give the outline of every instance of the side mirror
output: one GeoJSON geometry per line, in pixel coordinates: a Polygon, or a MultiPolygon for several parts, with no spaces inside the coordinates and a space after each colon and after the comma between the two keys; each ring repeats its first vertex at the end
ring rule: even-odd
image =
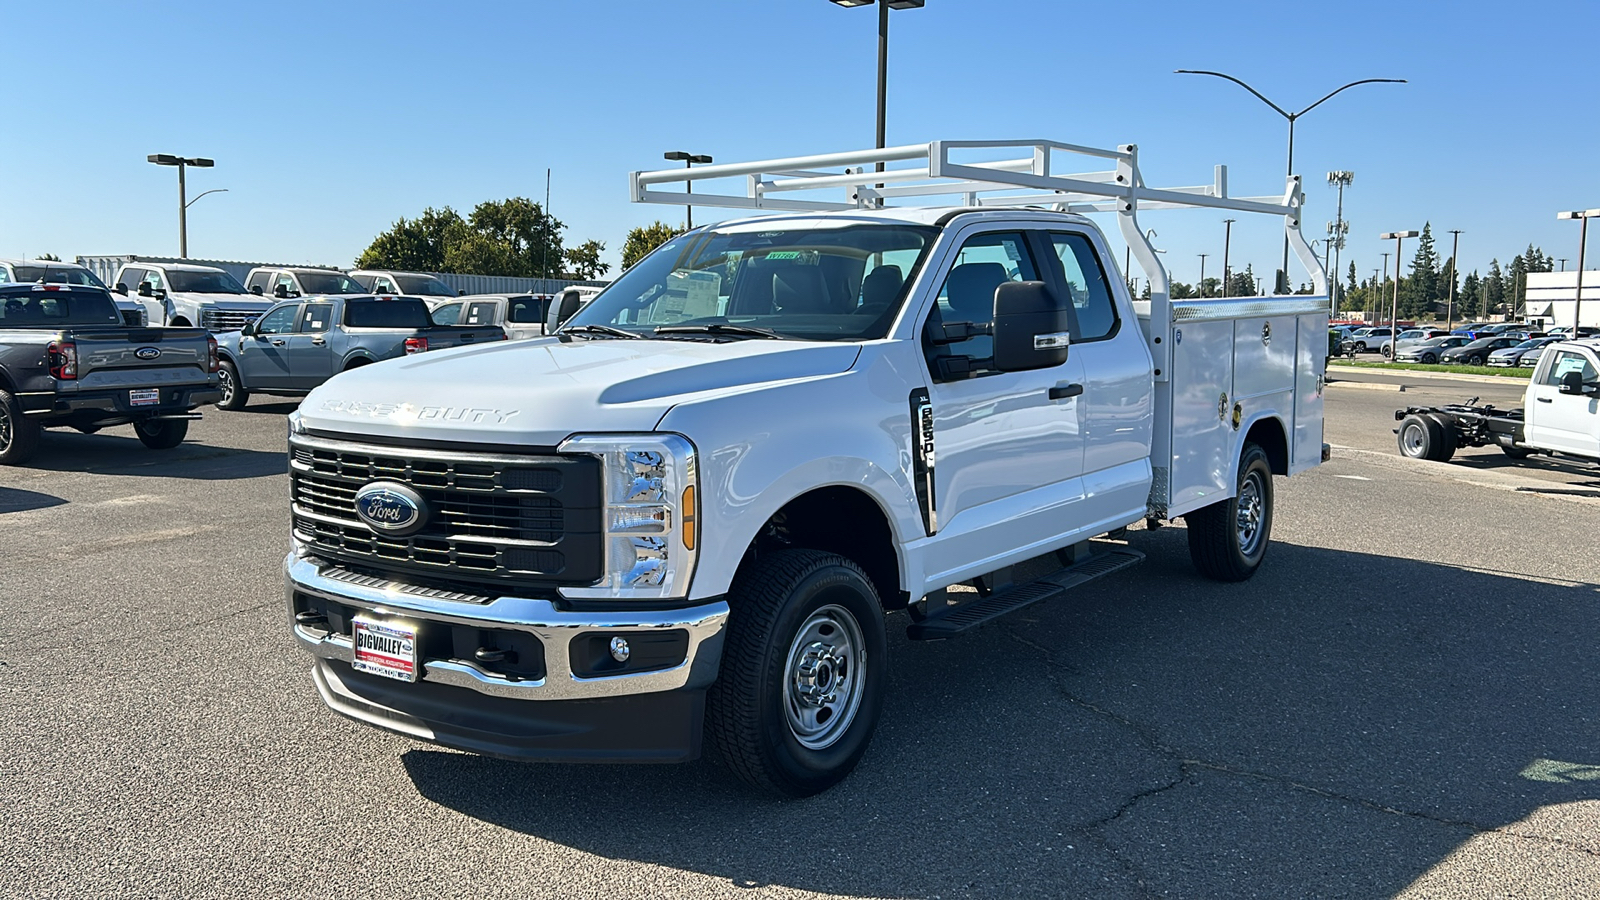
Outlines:
{"type": "Polygon", "coordinates": [[[154,292],[150,283],[141,281],[137,289],[138,296],[149,297],[154,297],[154,292]]]}
{"type": "Polygon", "coordinates": [[[264,296],[264,291],[260,284],[249,286],[249,291],[253,294],[259,296],[264,296]]]}
{"type": "Polygon", "coordinates": [[[560,301],[557,313],[557,325],[562,324],[573,316],[582,306],[580,295],[575,292],[571,292],[564,295],[560,301]]]}
{"type": "Polygon", "coordinates": [[[273,287],[273,293],[276,298],[283,299],[287,299],[290,294],[288,286],[280,283],[273,287]]]}
{"type": "Polygon", "coordinates": [[[1570,370],[1561,375],[1558,384],[1558,390],[1560,394],[1579,395],[1585,394],[1585,387],[1582,372],[1578,370],[1570,370]]]}
{"type": "Polygon", "coordinates": [[[465,296],[467,292],[463,289],[458,289],[457,296],[465,296]]]}
{"type": "Polygon", "coordinates": [[[241,336],[249,337],[254,335],[256,328],[256,324],[254,320],[246,323],[240,328],[241,336]]]}
{"type": "Polygon", "coordinates": [[[115,293],[123,296],[127,296],[129,292],[127,285],[121,282],[115,284],[113,289],[115,293]]]}
{"type": "Polygon", "coordinates": [[[994,367],[1001,371],[1021,371],[1055,367],[1067,362],[1069,348],[1070,328],[1067,306],[1057,299],[1046,283],[1036,282],[1006,282],[996,289],[994,301],[993,342],[994,367]]]}

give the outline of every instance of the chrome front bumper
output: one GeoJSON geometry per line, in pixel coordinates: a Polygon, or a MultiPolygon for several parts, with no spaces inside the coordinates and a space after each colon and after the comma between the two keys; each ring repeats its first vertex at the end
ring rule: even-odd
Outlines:
{"type": "Polygon", "coordinates": [[[544,678],[514,678],[490,672],[465,659],[425,660],[420,677],[422,681],[463,688],[493,697],[532,700],[564,700],[595,699],[708,687],[716,677],[729,607],[723,600],[678,610],[572,612],[559,610],[549,600],[519,597],[500,597],[483,604],[425,596],[425,589],[394,582],[377,585],[328,576],[321,561],[292,552],[285,559],[286,598],[294,635],[303,648],[320,659],[350,662],[354,653],[349,636],[294,621],[297,593],[320,596],[343,605],[418,621],[526,632],[535,636],[544,647],[544,678]],[[678,630],[688,632],[688,649],[683,663],[668,669],[593,677],[575,675],[569,652],[574,639],[589,633],[633,633],[678,630]]]}

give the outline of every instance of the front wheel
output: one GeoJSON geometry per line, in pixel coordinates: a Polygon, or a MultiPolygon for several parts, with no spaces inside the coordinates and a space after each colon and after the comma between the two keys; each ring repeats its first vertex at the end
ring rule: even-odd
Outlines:
{"type": "Polygon", "coordinates": [[[1420,361],[1425,364],[1433,364],[1437,363],[1438,359],[1436,355],[1431,353],[1427,353],[1422,356],[1420,361]]]}
{"type": "Polygon", "coordinates": [[[24,416],[19,402],[11,392],[0,389],[0,465],[21,465],[33,456],[41,439],[42,428],[39,423],[24,416]]]}
{"type": "Polygon", "coordinates": [[[1262,563],[1269,544],[1273,512],[1272,471],[1267,455],[1259,445],[1247,442],[1241,454],[1235,496],[1185,515],[1191,559],[1196,568],[1206,577],[1225,582],[1241,582],[1253,576],[1262,563]]]}
{"type": "Polygon", "coordinates": [[[720,758],[742,780],[769,793],[792,798],[815,795],[844,779],[863,757],[880,716],[886,676],[886,641],[882,609],[874,587],[859,566],[842,556],[813,550],[787,550],[764,554],[742,568],[728,594],[731,611],[720,673],[707,698],[706,737],[720,758]]]}
{"type": "Polygon", "coordinates": [[[185,439],[190,420],[180,419],[135,421],[134,426],[137,437],[149,449],[170,449],[179,445],[185,439]]]}
{"type": "Polygon", "coordinates": [[[1466,358],[1466,364],[1470,366],[1483,366],[1485,361],[1483,356],[1479,355],[1474,355],[1466,358]]]}

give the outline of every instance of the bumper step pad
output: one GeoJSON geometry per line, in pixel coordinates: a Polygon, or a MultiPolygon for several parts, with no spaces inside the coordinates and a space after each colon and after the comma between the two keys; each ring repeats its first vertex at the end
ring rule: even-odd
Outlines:
{"type": "Polygon", "coordinates": [[[1037,581],[1012,586],[983,598],[958,605],[938,614],[910,624],[906,631],[911,640],[941,640],[955,637],[1036,603],[1058,597],[1097,578],[1125,569],[1144,560],[1144,554],[1134,550],[1119,549],[1096,553],[1037,581]]]}

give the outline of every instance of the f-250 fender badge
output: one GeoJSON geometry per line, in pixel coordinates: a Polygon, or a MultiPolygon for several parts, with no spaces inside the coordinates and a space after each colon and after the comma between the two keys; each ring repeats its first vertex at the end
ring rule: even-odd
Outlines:
{"type": "Polygon", "coordinates": [[[389,481],[379,481],[367,484],[356,492],[354,499],[355,512],[362,521],[376,531],[395,536],[404,536],[416,532],[426,523],[428,511],[425,501],[418,493],[402,483],[389,481]]]}
{"type": "Polygon", "coordinates": [[[377,403],[334,399],[322,401],[320,411],[343,413],[351,416],[449,422],[463,424],[504,424],[521,411],[492,408],[471,408],[436,406],[417,407],[408,403],[377,403]]]}

